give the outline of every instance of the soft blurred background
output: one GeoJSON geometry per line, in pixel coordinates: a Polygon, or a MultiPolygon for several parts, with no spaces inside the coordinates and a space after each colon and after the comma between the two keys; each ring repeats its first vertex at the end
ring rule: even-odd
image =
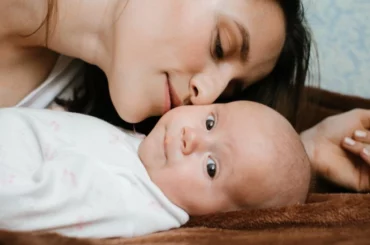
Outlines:
{"type": "Polygon", "coordinates": [[[363,97],[370,98],[370,0],[303,0],[306,8],[306,13],[314,33],[314,37],[317,43],[319,53],[321,77],[321,87],[330,90],[347,94],[359,95],[363,97]]]}

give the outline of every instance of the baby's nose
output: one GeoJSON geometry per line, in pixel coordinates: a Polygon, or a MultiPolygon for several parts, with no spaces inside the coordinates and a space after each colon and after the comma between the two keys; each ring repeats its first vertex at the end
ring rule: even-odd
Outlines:
{"type": "Polygon", "coordinates": [[[206,146],[204,138],[201,133],[196,131],[195,129],[188,127],[184,127],[182,130],[182,150],[184,155],[188,155],[194,152],[195,151],[201,150],[206,146]]]}

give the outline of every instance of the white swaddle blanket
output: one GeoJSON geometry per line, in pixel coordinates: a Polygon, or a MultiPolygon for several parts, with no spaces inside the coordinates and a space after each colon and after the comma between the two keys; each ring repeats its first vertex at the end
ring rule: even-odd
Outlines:
{"type": "Polygon", "coordinates": [[[131,237],[178,227],[186,222],[189,217],[183,210],[171,203],[150,179],[137,154],[138,147],[142,139],[129,134],[101,120],[89,116],[72,113],[32,109],[10,108],[0,110],[0,229],[24,231],[52,231],[69,236],[82,237],[131,237]]]}

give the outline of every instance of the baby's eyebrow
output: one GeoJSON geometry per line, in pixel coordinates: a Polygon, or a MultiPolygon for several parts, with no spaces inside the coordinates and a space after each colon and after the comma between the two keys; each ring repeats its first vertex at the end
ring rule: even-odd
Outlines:
{"type": "Polygon", "coordinates": [[[220,166],[219,167],[220,175],[221,179],[227,180],[227,178],[232,178],[234,171],[234,161],[233,161],[235,153],[235,147],[232,145],[236,144],[232,140],[229,133],[227,112],[226,110],[225,104],[216,104],[213,110],[214,115],[215,113],[216,122],[215,133],[221,135],[221,137],[217,138],[220,141],[215,142],[213,152],[220,166]],[[223,133],[226,132],[226,134],[223,133]]]}
{"type": "Polygon", "coordinates": [[[223,119],[223,114],[224,114],[221,109],[220,111],[221,104],[216,104],[218,105],[215,105],[214,113],[216,117],[216,128],[220,128],[220,126],[222,130],[222,125],[224,120],[223,119]]]}

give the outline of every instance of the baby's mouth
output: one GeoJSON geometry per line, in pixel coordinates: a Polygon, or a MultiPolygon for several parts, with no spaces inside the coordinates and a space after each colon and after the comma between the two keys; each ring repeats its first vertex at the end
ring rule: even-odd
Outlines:
{"type": "Polygon", "coordinates": [[[166,132],[164,138],[164,154],[167,164],[168,162],[169,158],[168,160],[169,154],[168,156],[169,150],[168,148],[171,143],[171,142],[173,138],[174,137],[169,136],[166,132]]]}
{"type": "Polygon", "coordinates": [[[165,129],[164,136],[163,146],[164,152],[164,156],[167,163],[168,159],[168,154],[167,150],[168,151],[167,147],[168,145],[167,130],[168,129],[165,129]]]}

